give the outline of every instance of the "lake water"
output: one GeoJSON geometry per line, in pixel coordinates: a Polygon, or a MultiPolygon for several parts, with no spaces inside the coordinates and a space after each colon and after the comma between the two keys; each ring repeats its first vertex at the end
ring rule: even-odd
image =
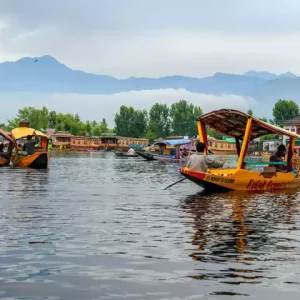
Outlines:
{"type": "Polygon", "coordinates": [[[300,218],[299,211],[300,193],[291,192],[257,194],[237,193],[207,195],[198,192],[202,189],[187,180],[163,191],[161,187],[182,178],[178,171],[180,165],[175,163],[146,162],[139,158],[115,158],[113,153],[56,153],[52,152],[49,170],[30,170],[11,168],[0,168],[0,206],[0,299],[177,299],[300,299],[300,218]]]}

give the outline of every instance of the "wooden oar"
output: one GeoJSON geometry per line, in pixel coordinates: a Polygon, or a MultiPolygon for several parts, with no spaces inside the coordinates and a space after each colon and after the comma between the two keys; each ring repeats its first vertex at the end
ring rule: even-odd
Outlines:
{"type": "Polygon", "coordinates": [[[187,179],[188,178],[183,178],[170,184],[160,189],[164,190],[168,189],[168,188],[181,182],[187,179]]]}

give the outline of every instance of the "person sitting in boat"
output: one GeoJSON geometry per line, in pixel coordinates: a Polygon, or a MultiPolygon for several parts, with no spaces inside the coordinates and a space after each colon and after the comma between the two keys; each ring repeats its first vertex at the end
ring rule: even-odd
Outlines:
{"type": "Polygon", "coordinates": [[[147,147],[145,147],[144,151],[146,152],[150,152],[151,150],[150,145],[149,143],[147,147]]]}
{"type": "MultiPolygon", "coordinates": [[[[272,162],[283,162],[283,160],[286,154],[286,147],[282,144],[280,145],[279,145],[276,152],[272,155],[270,157],[269,161],[272,162]]],[[[276,171],[279,172],[286,172],[287,170],[287,166],[285,165],[275,165],[276,171]]],[[[271,164],[270,164],[269,166],[275,166],[271,164]]]]}
{"type": "Polygon", "coordinates": [[[0,145],[0,157],[4,156],[3,157],[5,156],[4,149],[4,145],[2,142],[0,145]]]}
{"type": "Polygon", "coordinates": [[[184,148],[182,151],[181,156],[184,157],[191,155],[190,154],[188,150],[189,149],[184,148]]]}
{"type": "Polygon", "coordinates": [[[39,138],[35,135],[35,131],[33,134],[33,135],[28,135],[26,140],[23,146],[23,155],[32,155],[35,151],[35,145],[39,143],[39,138]],[[35,139],[33,141],[32,138],[34,136],[35,136],[35,139]]]}
{"type": "Polygon", "coordinates": [[[126,154],[127,155],[135,155],[135,152],[133,148],[130,148],[126,154]]]}
{"type": "Polygon", "coordinates": [[[206,172],[208,168],[222,168],[226,161],[226,158],[222,158],[221,161],[218,161],[209,157],[209,156],[203,154],[207,146],[203,143],[198,141],[196,145],[196,153],[195,153],[190,156],[188,161],[186,167],[193,171],[201,172],[205,173],[206,172]]]}

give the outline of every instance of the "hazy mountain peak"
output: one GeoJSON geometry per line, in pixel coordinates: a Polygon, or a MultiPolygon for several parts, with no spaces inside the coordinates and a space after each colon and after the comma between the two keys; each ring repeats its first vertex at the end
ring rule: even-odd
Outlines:
{"type": "Polygon", "coordinates": [[[251,70],[246,72],[242,75],[246,76],[257,77],[261,78],[265,80],[272,80],[276,78],[277,76],[278,75],[269,72],[263,71],[259,71],[251,70]]]}
{"type": "Polygon", "coordinates": [[[261,78],[265,80],[274,80],[274,79],[287,77],[288,78],[295,78],[299,77],[290,72],[288,72],[277,75],[276,74],[264,71],[259,71],[251,70],[249,71],[244,73],[243,75],[248,76],[257,77],[261,78]]]}

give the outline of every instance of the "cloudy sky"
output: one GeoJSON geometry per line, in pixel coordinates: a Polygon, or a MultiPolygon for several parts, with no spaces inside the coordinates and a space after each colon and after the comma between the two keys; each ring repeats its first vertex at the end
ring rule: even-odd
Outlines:
{"type": "MultiPolygon", "coordinates": [[[[290,71],[300,76],[300,18],[300,0],[132,0],[53,0],[49,1],[31,0],[0,0],[0,61],[15,60],[25,56],[38,56],[49,54],[70,67],[100,74],[108,74],[120,78],[133,76],[156,77],[177,74],[200,77],[212,75],[216,72],[242,73],[251,69],[281,73],[290,71]]],[[[179,100],[179,94],[174,99],[179,100]]]]}
{"type": "Polygon", "coordinates": [[[55,0],[48,1],[32,0],[0,0],[0,61],[12,60],[25,56],[37,56],[49,54],[73,68],[119,77],[142,76],[158,76],[178,74],[201,77],[220,72],[240,73],[252,69],[271,71],[277,73],[290,71],[300,75],[300,19],[300,1],[296,0],[143,0],[55,0]]]}

